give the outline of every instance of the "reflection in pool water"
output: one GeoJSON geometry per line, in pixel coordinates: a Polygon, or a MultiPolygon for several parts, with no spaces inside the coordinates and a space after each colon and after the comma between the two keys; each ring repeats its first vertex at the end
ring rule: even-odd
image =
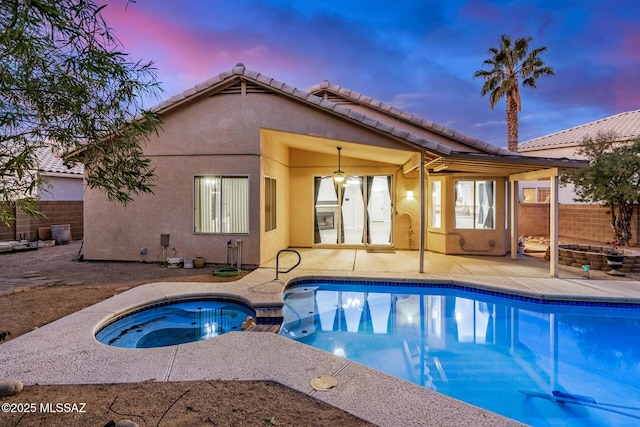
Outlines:
{"type": "Polygon", "coordinates": [[[284,299],[282,335],[333,353],[467,402],[535,426],[599,426],[640,424],[640,307],[572,303],[557,304],[449,286],[403,286],[399,284],[314,282],[306,281],[285,291],[284,299]],[[581,402],[561,404],[535,395],[551,396],[553,391],[594,397],[596,405],[581,402]],[[618,408],[604,404],[621,405],[627,408],[618,408]]]}
{"type": "Polygon", "coordinates": [[[112,346],[130,348],[144,348],[168,346],[208,339],[230,331],[240,331],[242,322],[249,316],[255,317],[255,312],[244,305],[238,303],[218,300],[196,300],[170,303],[141,310],[123,316],[102,328],[96,335],[96,339],[101,342],[112,346]]]}

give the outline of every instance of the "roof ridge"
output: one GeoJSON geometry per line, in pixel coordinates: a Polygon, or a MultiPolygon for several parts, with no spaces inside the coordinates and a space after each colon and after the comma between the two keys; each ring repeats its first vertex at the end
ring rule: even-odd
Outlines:
{"type": "Polygon", "coordinates": [[[385,113],[396,117],[417,126],[440,134],[451,138],[465,145],[477,148],[483,151],[500,154],[515,154],[505,148],[498,147],[485,141],[470,136],[454,130],[441,124],[404,111],[384,102],[377,100],[336,84],[331,83],[327,80],[324,80],[320,83],[312,86],[307,89],[310,93],[320,90],[328,90],[385,113]]]}

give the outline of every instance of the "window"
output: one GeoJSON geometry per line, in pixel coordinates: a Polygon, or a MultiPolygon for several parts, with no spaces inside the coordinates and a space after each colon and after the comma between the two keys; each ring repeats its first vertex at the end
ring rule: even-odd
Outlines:
{"type": "Polygon", "coordinates": [[[276,229],[277,225],[276,208],[277,210],[276,185],[276,180],[272,178],[266,177],[264,178],[265,185],[265,231],[270,231],[276,229]]]}
{"type": "Polygon", "coordinates": [[[433,181],[431,190],[432,196],[432,205],[431,226],[435,228],[441,228],[441,181],[433,181]]]}
{"type": "Polygon", "coordinates": [[[495,181],[456,181],[455,186],[455,214],[456,228],[467,229],[494,229],[495,219],[495,181]]]}
{"type": "Polygon", "coordinates": [[[550,195],[550,188],[546,187],[532,187],[530,188],[524,188],[522,191],[522,199],[523,203],[549,203],[550,195]]]}
{"type": "Polygon", "coordinates": [[[222,233],[245,234],[249,232],[249,214],[248,177],[212,176],[195,176],[194,181],[194,232],[199,233],[222,233]]]}
{"type": "Polygon", "coordinates": [[[315,213],[314,244],[334,244],[357,245],[367,244],[380,245],[392,245],[392,214],[393,208],[391,200],[392,188],[391,176],[382,175],[347,176],[345,181],[337,185],[332,177],[314,177],[314,203],[315,213]]]}

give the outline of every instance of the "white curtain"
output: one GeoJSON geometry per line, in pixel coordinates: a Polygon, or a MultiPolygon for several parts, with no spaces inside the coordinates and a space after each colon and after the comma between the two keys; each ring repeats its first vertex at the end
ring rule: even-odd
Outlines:
{"type": "Polygon", "coordinates": [[[248,233],[248,179],[245,177],[223,177],[222,182],[221,213],[222,233],[248,233]]]}

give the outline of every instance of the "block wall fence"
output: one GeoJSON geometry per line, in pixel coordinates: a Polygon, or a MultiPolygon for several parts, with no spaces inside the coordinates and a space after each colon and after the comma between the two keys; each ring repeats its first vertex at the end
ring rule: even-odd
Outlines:
{"type": "Polygon", "coordinates": [[[83,201],[40,201],[37,208],[46,215],[43,217],[31,217],[19,211],[16,213],[15,208],[9,208],[10,211],[16,218],[13,224],[9,227],[3,224],[0,225],[0,240],[17,240],[24,238],[31,241],[38,239],[38,228],[54,225],[69,224],[71,231],[71,236],[72,240],[82,240],[84,235],[83,224],[83,218],[84,212],[83,205],[83,201]]]}
{"type": "MultiPolygon", "coordinates": [[[[559,209],[559,235],[562,241],[572,241],[579,242],[586,241],[604,244],[613,240],[613,235],[610,223],[610,209],[599,205],[577,204],[560,204],[559,209]]],[[[549,204],[521,203],[519,207],[519,235],[530,236],[549,236],[549,204]]],[[[629,245],[633,247],[639,246],[638,239],[638,232],[640,224],[640,219],[637,206],[632,215],[632,238],[629,245]]]]}

